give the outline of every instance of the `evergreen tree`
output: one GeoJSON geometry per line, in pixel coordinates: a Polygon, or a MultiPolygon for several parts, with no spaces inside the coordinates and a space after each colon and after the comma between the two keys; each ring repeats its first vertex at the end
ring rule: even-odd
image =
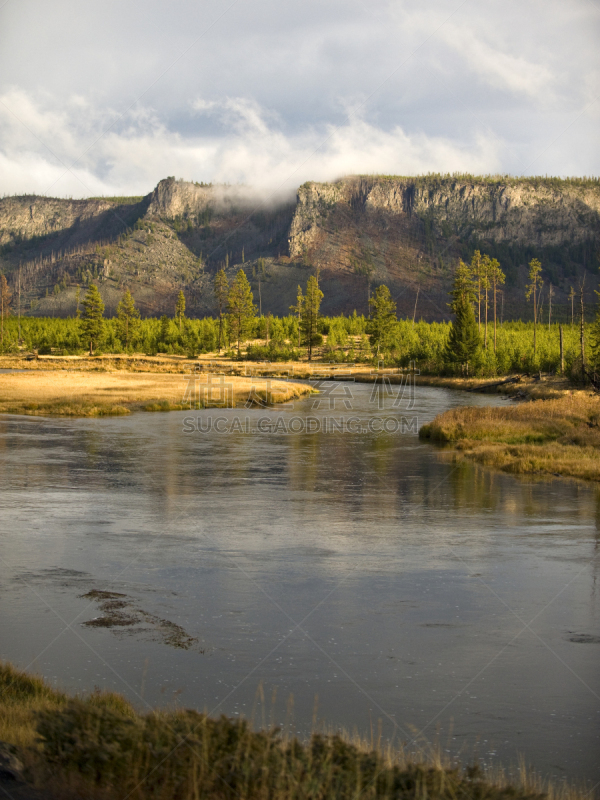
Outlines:
{"type": "Polygon", "coordinates": [[[104,309],[104,304],[95,283],[91,283],[83,301],[84,312],[80,321],[81,329],[81,335],[85,341],[90,343],[90,355],[93,355],[94,348],[98,343],[102,336],[104,329],[104,321],[103,317],[104,309]]]}
{"type": "Polygon", "coordinates": [[[168,345],[170,337],[170,318],[166,315],[162,315],[159,320],[160,324],[160,329],[159,340],[164,346],[168,345]]]}
{"type": "MultiPolygon", "coordinates": [[[[484,327],[484,341],[483,346],[487,351],[488,345],[488,319],[489,299],[488,294],[492,284],[492,277],[494,270],[494,263],[498,264],[497,260],[492,260],[488,255],[484,255],[482,259],[481,284],[481,287],[483,291],[484,301],[485,322],[484,327]]],[[[479,325],[479,332],[481,329],[479,325]]]]}
{"type": "Polygon", "coordinates": [[[4,320],[10,313],[10,306],[12,297],[12,293],[8,285],[6,277],[2,274],[0,277],[0,347],[4,342],[4,320]]]}
{"type": "Polygon", "coordinates": [[[175,310],[175,316],[179,323],[179,330],[181,335],[182,328],[182,324],[185,313],[185,307],[186,305],[185,296],[182,290],[180,290],[177,300],[175,310]]]}
{"type": "Polygon", "coordinates": [[[397,318],[396,315],[396,304],[392,298],[388,287],[382,284],[378,286],[373,296],[370,300],[370,305],[372,312],[370,326],[370,336],[371,344],[377,346],[377,354],[378,356],[382,345],[385,347],[386,342],[397,318]]]}
{"type": "Polygon", "coordinates": [[[497,353],[497,298],[498,286],[503,285],[506,277],[505,274],[500,267],[500,264],[497,259],[491,259],[490,264],[489,277],[493,292],[493,306],[494,328],[494,353],[497,353]]]}
{"type": "Polygon", "coordinates": [[[218,341],[218,351],[220,352],[222,344],[223,312],[226,306],[229,292],[229,283],[224,269],[221,269],[216,273],[214,281],[214,294],[217,301],[219,318],[218,341]]]}
{"type": "Polygon", "coordinates": [[[594,373],[600,373],[600,292],[596,291],[599,299],[597,311],[595,320],[591,327],[590,333],[591,367],[594,373]]]}
{"type": "Polygon", "coordinates": [[[475,289],[472,282],[470,268],[460,260],[455,276],[452,293],[453,300],[450,305],[455,315],[455,320],[452,324],[445,352],[445,358],[452,363],[457,363],[466,368],[467,374],[469,362],[473,360],[481,345],[479,330],[473,307],[475,296],[475,289]]]}
{"type": "Polygon", "coordinates": [[[227,305],[229,316],[230,326],[233,337],[237,340],[237,350],[239,355],[241,342],[245,339],[252,320],[256,314],[256,308],[253,302],[253,295],[244,270],[240,269],[231,286],[227,300],[227,305]]]}
{"type": "Polygon", "coordinates": [[[324,296],[319,287],[318,280],[315,276],[311,276],[308,280],[306,290],[306,294],[304,300],[304,313],[301,323],[302,331],[304,335],[304,342],[308,348],[308,360],[312,361],[312,348],[319,340],[318,327],[319,311],[321,302],[324,296]]]}
{"type": "Polygon", "coordinates": [[[533,258],[529,264],[529,278],[530,282],[526,287],[526,297],[528,301],[533,294],[534,318],[534,361],[536,360],[537,348],[537,302],[538,298],[537,293],[541,289],[543,282],[540,274],[542,266],[540,260],[533,258]]]}
{"type": "Polygon", "coordinates": [[[482,293],[486,279],[486,273],[485,256],[482,256],[479,250],[475,250],[471,260],[470,269],[471,276],[474,281],[473,290],[474,296],[476,292],[478,311],[478,330],[481,331],[481,309],[482,293]]]}
{"type": "Polygon", "coordinates": [[[298,346],[300,346],[301,326],[302,316],[304,305],[304,298],[301,287],[302,286],[298,285],[297,294],[297,300],[296,304],[289,307],[292,312],[297,315],[298,321],[298,346]]]}
{"type": "Polygon", "coordinates": [[[117,306],[117,333],[124,347],[128,348],[138,328],[140,319],[140,314],[138,310],[135,306],[134,300],[128,288],[117,306]]]}

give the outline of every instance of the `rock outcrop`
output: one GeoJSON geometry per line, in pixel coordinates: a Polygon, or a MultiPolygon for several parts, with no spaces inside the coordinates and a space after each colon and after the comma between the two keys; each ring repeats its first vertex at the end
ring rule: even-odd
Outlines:
{"type": "Polygon", "coordinates": [[[290,231],[289,248],[291,257],[299,257],[316,243],[324,222],[336,205],[364,213],[383,213],[389,218],[416,217],[429,223],[439,237],[457,236],[463,240],[488,241],[537,247],[560,247],[591,241],[600,242],[600,184],[540,180],[472,181],[430,178],[406,179],[349,177],[334,183],[308,183],[299,188],[296,210],[290,231]]]}
{"type": "Polygon", "coordinates": [[[160,181],[151,194],[147,212],[147,216],[158,216],[166,219],[187,218],[200,215],[208,209],[222,216],[234,214],[241,210],[249,211],[262,208],[262,202],[258,194],[249,187],[234,185],[192,183],[170,177],[160,181]]]}
{"type": "Polygon", "coordinates": [[[111,203],[98,200],[67,200],[34,196],[23,196],[21,197],[8,197],[0,200],[0,245],[4,245],[12,241],[19,241],[44,236],[73,227],[100,215],[111,208],[111,203]]]}

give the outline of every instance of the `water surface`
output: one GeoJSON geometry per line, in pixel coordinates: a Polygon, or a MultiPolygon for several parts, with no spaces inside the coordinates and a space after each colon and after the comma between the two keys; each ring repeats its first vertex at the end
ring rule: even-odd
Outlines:
{"type": "Polygon", "coordinates": [[[380,724],[384,737],[425,742],[437,737],[445,750],[510,764],[520,755],[545,774],[600,781],[600,622],[597,584],[600,510],[597,489],[573,482],[521,480],[453,461],[416,437],[413,416],[422,425],[443,409],[460,404],[503,404],[506,399],[419,387],[413,410],[385,396],[375,403],[370,385],[352,385],[351,392],[301,400],[293,409],[144,414],[108,419],[63,420],[0,416],[0,656],[39,672],[68,691],[105,687],[123,692],[139,706],[171,703],[278,723],[303,735],[317,723],[368,733],[380,724]],[[133,624],[110,628],[84,624],[104,616],[98,600],[83,596],[94,590],[121,594],[133,624]],[[318,419],[321,432],[283,433],[292,420],[318,419]],[[324,433],[323,417],[353,419],[352,431],[324,433]],[[360,429],[373,415],[394,432],[389,434],[360,429]],[[220,428],[234,433],[206,432],[209,416],[220,428]]]}

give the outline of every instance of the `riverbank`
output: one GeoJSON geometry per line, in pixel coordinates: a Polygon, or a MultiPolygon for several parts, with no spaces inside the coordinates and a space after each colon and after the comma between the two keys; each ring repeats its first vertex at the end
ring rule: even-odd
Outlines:
{"type": "MultiPolygon", "coordinates": [[[[28,413],[76,416],[93,416],[128,413],[133,410],[177,410],[189,407],[189,397],[182,403],[183,382],[195,376],[196,390],[206,395],[206,389],[198,390],[198,378],[205,384],[224,381],[233,397],[229,405],[245,405],[250,393],[257,402],[272,404],[287,402],[314,391],[298,381],[334,380],[361,383],[386,382],[395,386],[410,380],[416,386],[428,386],[474,392],[499,393],[516,400],[561,398],[572,393],[572,387],[565,377],[516,375],[493,378],[469,378],[427,375],[399,368],[377,369],[368,364],[335,364],[324,362],[266,362],[232,361],[211,353],[192,359],[178,355],[105,354],[97,356],[40,356],[34,359],[11,356],[0,357],[0,369],[17,370],[46,376],[39,379],[39,395],[17,388],[35,385],[25,378],[13,384],[6,373],[0,383],[0,413],[28,413]],[[83,372],[87,375],[88,393],[81,384],[83,372]],[[67,377],[51,380],[51,372],[59,372],[67,377]],[[63,384],[73,391],[60,393],[57,388],[63,384]]],[[[205,397],[202,407],[223,405],[222,400],[205,397]]]]}
{"type": "Polygon", "coordinates": [[[560,396],[571,388],[566,378],[558,376],[531,377],[526,375],[500,376],[496,378],[473,377],[469,378],[421,374],[418,370],[412,374],[410,369],[391,367],[379,369],[370,364],[331,363],[323,360],[283,362],[247,361],[233,361],[215,353],[207,354],[191,359],[184,356],[161,354],[155,356],[140,354],[105,354],[94,356],[73,356],[45,355],[27,358],[19,356],[0,356],[0,369],[35,371],[49,371],[53,370],[70,371],[188,374],[194,369],[204,373],[233,375],[238,377],[267,376],[304,380],[327,378],[360,382],[373,382],[384,377],[392,383],[405,382],[407,374],[413,375],[416,385],[432,386],[470,391],[487,391],[532,398],[560,396]]]}
{"type": "Polygon", "coordinates": [[[553,399],[562,397],[572,392],[573,387],[565,377],[554,375],[535,376],[521,375],[500,376],[493,378],[471,378],[419,375],[416,379],[417,385],[456,389],[464,391],[502,394],[516,400],[524,400],[553,399]]]}
{"type": "Polygon", "coordinates": [[[0,413],[19,414],[39,416],[73,416],[84,417],[128,414],[134,411],[162,411],[217,407],[236,407],[248,404],[269,405],[289,402],[310,393],[313,389],[305,383],[226,375],[218,378],[208,374],[192,373],[188,364],[187,374],[146,372],[38,369],[2,374],[0,384],[0,413]]]}
{"type": "Polygon", "coordinates": [[[514,474],[563,476],[600,482],[600,397],[583,391],[563,392],[560,396],[503,407],[465,407],[452,409],[439,415],[429,424],[422,427],[419,434],[421,438],[453,446],[452,455],[456,458],[468,458],[486,466],[514,474]]]}
{"type": "Polygon", "coordinates": [[[9,743],[15,779],[0,784],[18,788],[22,798],[24,784],[42,791],[41,798],[71,798],[92,797],[106,800],[127,797],[141,799],[162,797],[184,800],[201,797],[242,800],[260,797],[284,800],[295,798],[386,798],[452,800],[472,798],[476,800],[530,800],[547,797],[556,800],[580,800],[591,795],[567,785],[548,784],[521,768],[511,775],[497,769],[494,774],[444,761],[438,753],[386,747],[379,742],[364,742],[341,735],[314,734],[307,744],[283,737],[275,730],[254,732],[246,720],[224,718],[213,719],[191,710],[155,711],[140,715],[121,695],[100,691],[73,699],[37,678],[0,662],[0,741],[9,743]]]}

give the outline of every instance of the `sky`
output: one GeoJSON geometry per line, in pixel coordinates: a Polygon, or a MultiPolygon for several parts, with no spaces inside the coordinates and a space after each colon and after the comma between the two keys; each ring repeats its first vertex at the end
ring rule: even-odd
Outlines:
{"type": "Polygon", "coordinates": [[[306,180],[329,180],[356,173],[411,175],[433,172],[508,173],[515,175],[600,175],[600,0],[421,0],[54,0],[0,0],[0,195],[35,193],[60,197],[148,193],[163,178],[248,184],[273,197],[291,195],[306,180]]]}

